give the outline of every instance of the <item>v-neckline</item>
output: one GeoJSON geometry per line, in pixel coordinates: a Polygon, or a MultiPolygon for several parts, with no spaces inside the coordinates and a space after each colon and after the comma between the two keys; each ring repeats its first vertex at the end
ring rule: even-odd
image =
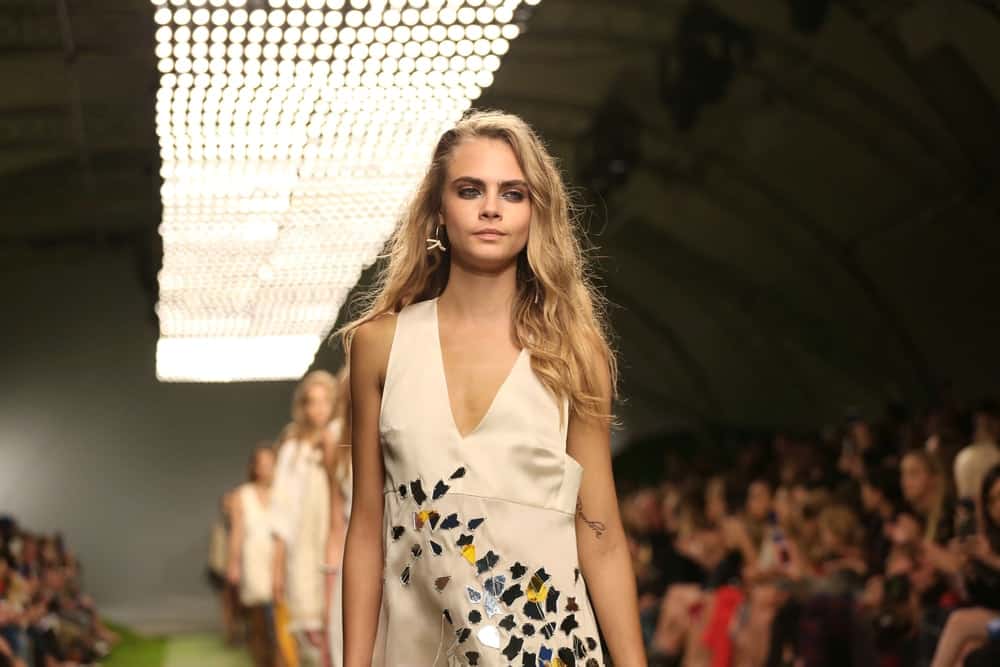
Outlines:
{"type": "Polygon", "coordinates": [[[433,322],[434,338],[436,345],[438,364],[447,412],[451,422],[451,427],[460,441],[465,441],[480,430],[492,412],[498,400],[517,369],[525,352],[525,348],[521,348],[510,369],[497,389],[487,409],[473,428],[463,435],[455,418],[447,376],[440,333],[440,323],[438,315],[438,299],[436,296],[433,300],[433,322]]]}

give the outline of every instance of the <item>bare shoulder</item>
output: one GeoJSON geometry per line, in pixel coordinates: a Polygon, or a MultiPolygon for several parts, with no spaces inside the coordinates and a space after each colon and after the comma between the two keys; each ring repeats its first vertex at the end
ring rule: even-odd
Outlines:
{"type": "Polygon", "coordinates": [[[351,344],[351,365],[352,375],[361,374],[369,378],[377,378],[380,385],[384,381],[387,364],[395,332],[397,319],[395,314],[385,314],[360,325],[355,332],[351,344]]]}
{"type": "Polygon", "coordinates": [[[588,367],[585,372],[589,375],[592,389],[602,402],[610,402],[614,391],[611,370],[610,348],[603,338],[597,335],[585,337],[584,348],[588,367]]]}

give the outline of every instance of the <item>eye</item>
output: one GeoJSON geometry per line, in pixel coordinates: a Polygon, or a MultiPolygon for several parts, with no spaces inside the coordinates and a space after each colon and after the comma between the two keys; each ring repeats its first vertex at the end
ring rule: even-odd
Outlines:
{"type": "Polygon", "coordinates": [[[479,191],[475,188],[467,186],[461,187],[458,191],[459,196],[463,198],[472,198],[478,195],[479,191]]]}
{"type": "Polygon", "coordinates": [[[503,196],[510,201],[515,202],[520,202],[525,199],[525,195],[522,191],[518,190],[512,190],[505,192],[503,196]]]}

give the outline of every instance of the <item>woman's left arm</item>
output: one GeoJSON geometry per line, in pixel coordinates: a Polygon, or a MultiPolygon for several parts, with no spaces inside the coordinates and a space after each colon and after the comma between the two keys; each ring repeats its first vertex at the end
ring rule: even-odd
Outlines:
{"type": "MultiPolygon", "coordinates": [[[[567,453],[580,463],[584,470],[576,508],[577,546],[581,570],[594,605],[598,621],[614,664],[626,667],[643,667],[647,664],[640,627],[635,577],[620,515],[612,471],[610,448],[610,430],[606,423],[571,415],[567,439],[567,453]]],[[[610,376],[605,368],[600,383],[602,399],[609,410],[611,405],[611,387],[610,376]]]]}

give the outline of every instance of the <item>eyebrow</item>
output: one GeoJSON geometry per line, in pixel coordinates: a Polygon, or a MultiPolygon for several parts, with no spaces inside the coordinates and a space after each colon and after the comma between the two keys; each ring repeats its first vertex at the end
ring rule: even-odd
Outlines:
{"type": "MultiPolygon", "coordinates": [[[[455,184],[461,182],[466,182],[484,189],[486,184],[483,180],[473,177],[463,176],[454,179],[451,183],[455,184]]],[[[527,189],[529,185],[523,180],[517,179],[498,182],[501,189],[508,187],[523,187],[527,189]]]]}

